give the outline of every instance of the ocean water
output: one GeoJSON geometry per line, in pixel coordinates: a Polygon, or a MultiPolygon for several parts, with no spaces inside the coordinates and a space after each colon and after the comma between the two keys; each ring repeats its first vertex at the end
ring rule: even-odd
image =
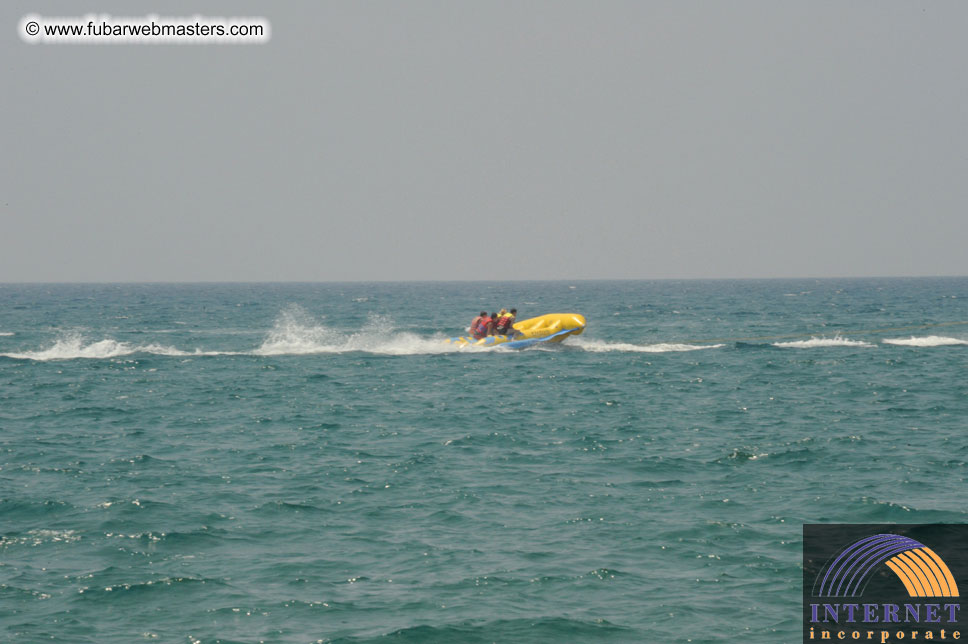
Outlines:
{"type": "Polygon", "coordinates": [[[964,494],[968,440],[968,278],[929,279],[495,283],[104,285],[0,285],[0,642],[130,643],[135,642],[795,642],[800,638],[801,527],[804,522],[968,523],[964,494]],[[586,332],[558,345],[515,350],[455,350],[442,340],[460,333],[478,310],[513,306],[522,318],[553,312],[579,312],[589,320],[586,332]]]}

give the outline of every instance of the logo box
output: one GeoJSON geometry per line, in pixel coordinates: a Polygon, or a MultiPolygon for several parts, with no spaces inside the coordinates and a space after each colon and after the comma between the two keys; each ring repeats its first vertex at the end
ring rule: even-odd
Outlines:
{"type": "Polygon", "coordinates": [[[961,611],[961,591],[968,592],[968,525],[956,524],[804,524],[803,529],[803,643],[808,644],[823,642],[905,643],[968,641],[968,634],[961,611]]]}

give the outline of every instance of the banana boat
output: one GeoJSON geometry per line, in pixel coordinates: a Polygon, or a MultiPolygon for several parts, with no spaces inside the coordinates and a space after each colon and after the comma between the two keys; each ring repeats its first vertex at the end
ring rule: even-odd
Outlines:
{"type": "Polygon", "coordinates": [[[471,336],[452,337],[447,342],[461,346],[475,346],[480,347],[503,346],[509,348],[522,348],[542,342],[560,342],[570,335],[577,335],[582,333],[586,324],[585,318],[581,314],[565,313],[556,313],[536,317],[520,321],[513,324],[513,333],[506,335],[493,335],[480,339],[476,339],[471,336]]]}

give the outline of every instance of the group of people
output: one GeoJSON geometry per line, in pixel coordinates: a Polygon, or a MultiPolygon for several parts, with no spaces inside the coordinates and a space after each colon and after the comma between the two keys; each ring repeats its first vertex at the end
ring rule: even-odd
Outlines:
{"type": "Polygon", "coordinates": [[[471,336],[475,339],[481,339],[491,335],[507,335],[512,333],[517,311],[515,308],[508,310],[502,308],[499,313],[491,313],[488,315],[486,311],[481,311],[479,315],[473,320],[469,329],[471,336]]]}

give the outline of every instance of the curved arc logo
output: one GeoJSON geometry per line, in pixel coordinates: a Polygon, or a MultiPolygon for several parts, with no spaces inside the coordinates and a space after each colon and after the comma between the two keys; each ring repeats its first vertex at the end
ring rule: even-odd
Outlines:
{"type": "Polygon", "coordinates": [[[819,597],[861,597],[868,582],[881,564],[886,565],[899,579],[910,597],[959,597],[959,590],[950,569],[935,552],[915,539],[895,534],[878,534],[857,540],[845,547],[832,558],[816,578],[813,589],[813,595],[819,597]]]}

